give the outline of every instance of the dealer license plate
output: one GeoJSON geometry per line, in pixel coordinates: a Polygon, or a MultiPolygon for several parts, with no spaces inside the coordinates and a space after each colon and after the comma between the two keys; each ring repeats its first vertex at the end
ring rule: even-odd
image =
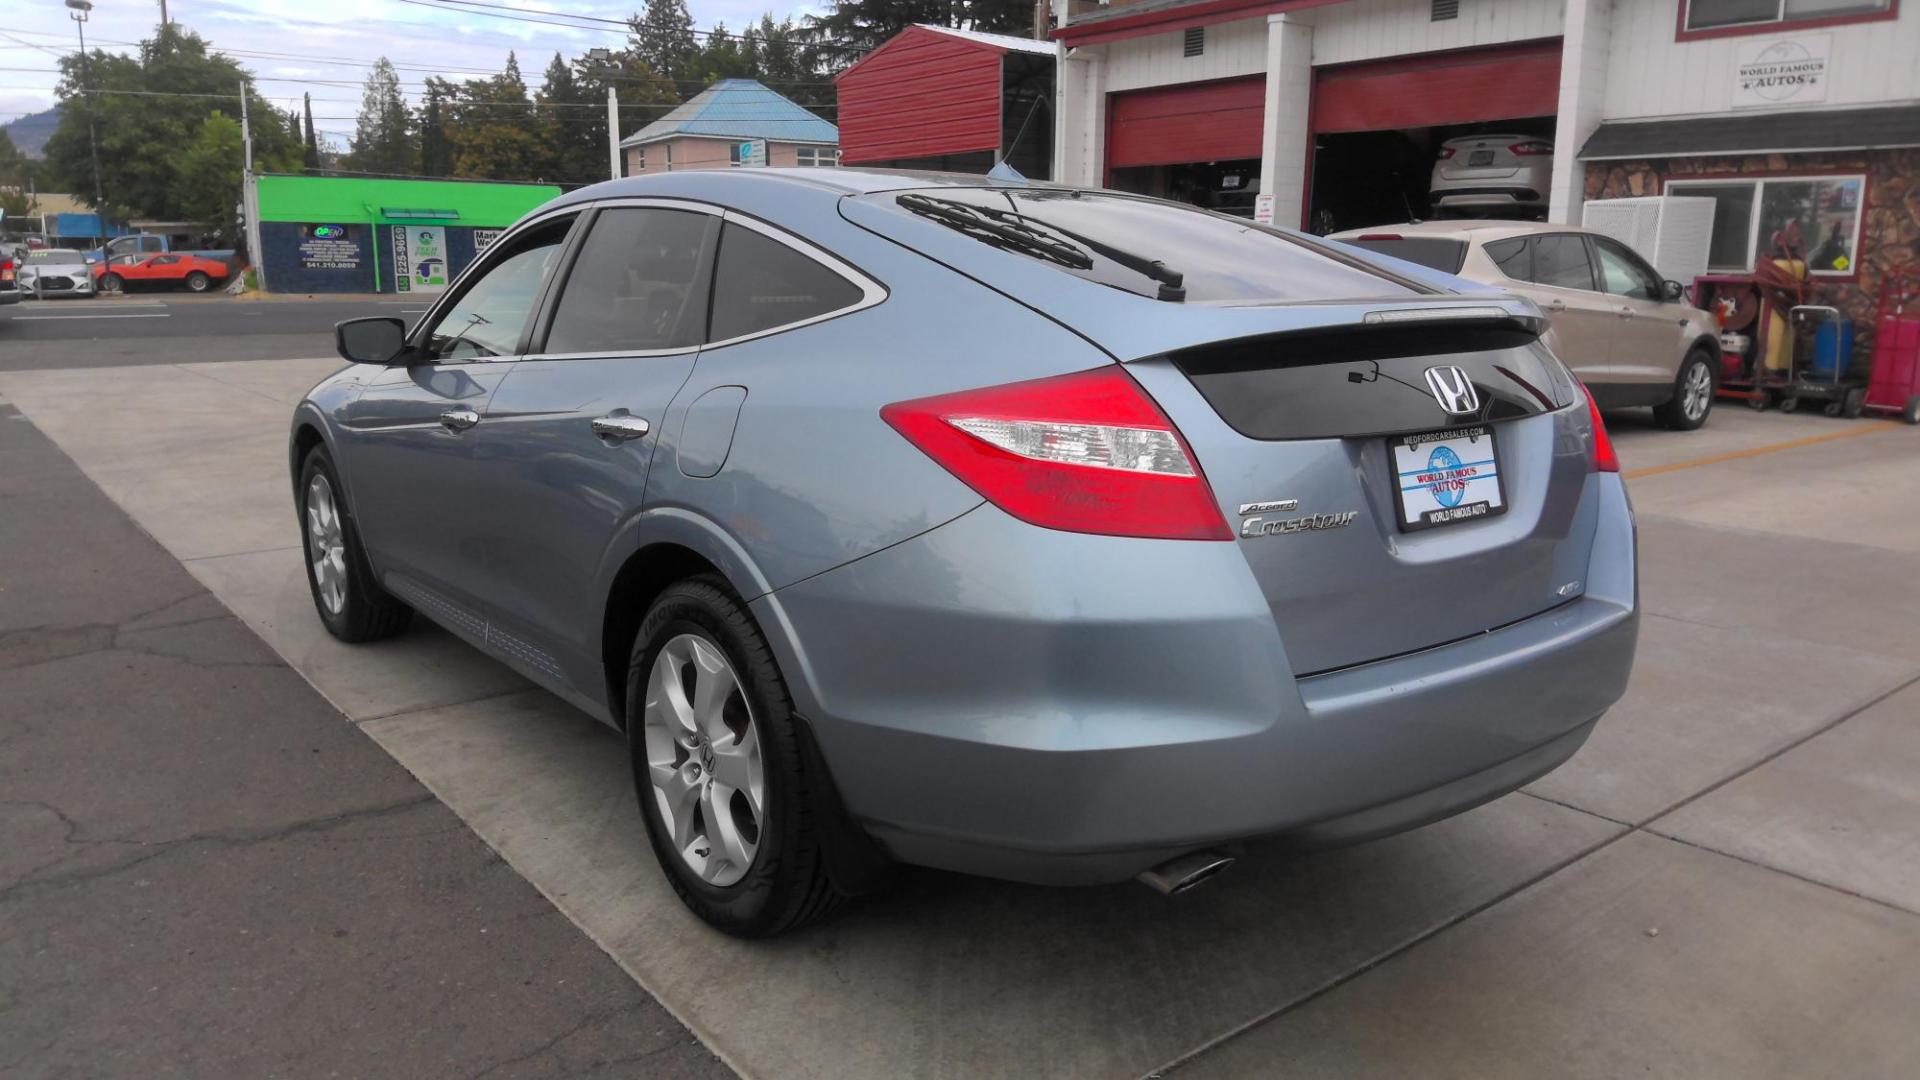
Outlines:
{"type": "Polygon", "coordinates": [[[1490,165],[1494,162],[1495,152],[1491,150],[1474,150],[1469,153],[1467,164],[1471,167],[1477,167],[1490,165]]]}
{"type": "Polygon", "coordinates": [[[1491,427],[1480,426],[1401,436],[1388,440],[1398,479],[1397,507],[1400,527],[1407,532],[1484,518],[1505,512],[1506,506],[1494,434],[1491,427]]]}

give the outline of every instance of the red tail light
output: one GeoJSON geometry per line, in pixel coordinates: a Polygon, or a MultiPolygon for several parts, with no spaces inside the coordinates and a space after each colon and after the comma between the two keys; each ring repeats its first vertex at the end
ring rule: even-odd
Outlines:
{"type": "Polygon", "coordinates": [[[1205,480],[1180,434],[1160,409],[1119,366],[1110,366],[1089,371],[892,404],[881,409],[882,418],[918,448],[1000,509],[1031,524],[1072,532],[1166,539],[1229,540],[1233,537],[1205,480]]]}
{"type": "Polygon", "coordinates": [[[1454,157],[1456,153],[1456,148],[1449,146],[1443,146],[1439,151],[1437,157],[1443,161],[1454,157]]]}
{"type": "Polygon", "coordinates": [[[1593,455],[1594,463],[1596,471],[1619,473],[1620,463],[1596,402],[1590,391],[1583,384],[1582,391],[1586,396],[1589,404],[1589,411],[1593,432],[1593,455]]]}
{"type": "Polygon", "coordinates": [[[1517,156],[1540,156],[1551,155],[1553,151],[1552,143],[1542,140],[1527,140],[1510,145],[1508,149],[1513,154],[1517,156]]]}

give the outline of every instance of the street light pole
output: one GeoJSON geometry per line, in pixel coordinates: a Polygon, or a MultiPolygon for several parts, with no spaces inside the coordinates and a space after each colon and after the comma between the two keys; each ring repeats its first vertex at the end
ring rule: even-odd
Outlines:
{"type": "Polygon", "coordinates": [[[103,243],[106,238],[107,225],[94,115],[94,102],[91,95],[93,89],[90,73],[90,64],[84,40],[84,25],[93,6],[91,0],[65,0],[65,4],[78,29],[83,88],[87,111],[91,165],[94,194],[94,207],[99,218],[103,243]]]}

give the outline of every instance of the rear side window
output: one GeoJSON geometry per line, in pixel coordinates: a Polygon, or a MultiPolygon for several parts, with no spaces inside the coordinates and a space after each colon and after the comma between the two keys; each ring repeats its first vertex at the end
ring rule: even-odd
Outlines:
{"type": "Polygon", "coordinates": [[[614,207],[597,215],[568,276],[543,350],[549,353],[643,351],[694,347],[701,343],[706,313],[707,290],[702,255],[714,217],[696,212],[659,208],[614,207]]]}
{"type": "Polygon", "coordinates": [[[960,233],[984,245],[1048,264],[1078,277],[1146,297],[1173,302],[1306,300],[1415,295],[1419,289],[1330,244],[1170,202],[1094,192],[1043,188],[946,188],[886,195],[884,203],[960,233]]]}
{"type": "Polygon", "coordinates": [[[1467,247],[1466,242],[1435,237],[1405,237],[1394,235],[1360,236],[1347,242],[1380,254],[1412,262],[1447,273],[1457,273],[1464,263],[1467,247]]]}
{"type": "Polygon", "coordinates": [[[1504,276],[1516,281],[1532,281],[1527,237],[1516,237],[1484,244],[1483,250],[1504,276]]]}
{"type": "Polygon", "coordinates": [[[823,316],[859,303],[865,295],[859,286],[805,254],[748,227],[729,222],[723,227],[713,289],[710,341],[723,341],[823,316]]]}
{"type": "Polygon", "coordinates": [[[1583,236],[1570,234],[1540,236],[1533,238],[1533,272],[1531,280],[1542,285],[1564,288],[1593,291],[1595,287],[1592,267],[1583,236]]]}

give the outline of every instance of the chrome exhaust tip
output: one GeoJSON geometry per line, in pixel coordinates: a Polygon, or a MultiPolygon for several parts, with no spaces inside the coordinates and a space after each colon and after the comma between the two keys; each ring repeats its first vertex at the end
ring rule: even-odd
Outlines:
{"type": "Polygon", "coordinates": [[[1211,851],[1200,851],[1179,856],[1140,873],[1136,879],[1164,895],[1178,895],[1206,882],[1233,865],[1235,859],[1231,856],[1211,851]]]}

